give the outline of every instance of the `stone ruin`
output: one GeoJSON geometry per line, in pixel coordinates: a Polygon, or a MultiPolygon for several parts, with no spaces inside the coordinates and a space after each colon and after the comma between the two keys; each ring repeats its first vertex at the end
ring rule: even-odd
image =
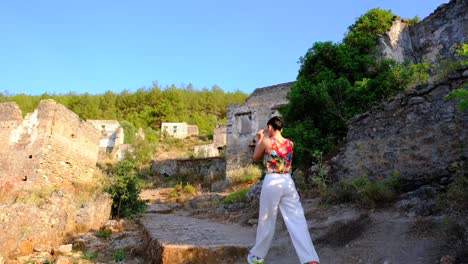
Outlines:
{"type": "Polygon", "coordinates": [[[83,121],[74,113],[63,106],[51,100],[42,100],[36,110],[22,118],[22,112],[16,103],[0,103],[0,142],[2,146],[0,153],[0,191],[4,196],[13,197],[18,192],[31,189],[39,184],[54,183],[61,186],[70,184],[75,181],[92,181],[99,148],[100,133],[91,124],[83,121]]]}
{"type": "Polygon", "coordinates": [[[194,147],[194,152],[196,157],[218,157],[223,155],[223,152],[226,146],[226,126],[218,123],[215,129],[214,130],[213,139],[213,143],[194,147]]]}
{"type": "Polygon", "coordinates": [[[440,6],[429,16],[414,25],[409,25],[406,21],[396,18],[390,30],[379,38],[378,52],[380,58],[390,58],[400,62],[408,61],[414,63],[429,62],[433,63],[438,61],[442,58],[447,59],[453,59],[457,46],[468,42],[468,0],[453,0],[448,3],[440,6]]]}
{"type": "Polygon", "coordinates": [[[184,122],[180,123],[163,122],[161,125],[161,132],[170,136],[177,138],[185,138],[191,136],[198,136],[199,132],[198,126],[194,125],[190,125],[184,122]]]}
{"type": "Polygon", "coordinates": [[[288,103],[287,95],[294,82],[290,82],[262,88],[257,88],[242,106],[236,105],[230,105],[227,110],[227,116],[226,139],[227,143],[225,156],[226,160],[226,169],[227,179],[229,180],[230,171],[232,171],[252,163],[252,156],[256,141],[256,135],[259,129],[265,128],[269,119],[274,116],[280,115],[278,108],[288,103]]]}
{"type": "Polygon", "coordinates": [[[108,195],[100,195],[96,198],[79,200],[98,183],[95,170],[99,147],[100,132],[89,123],[81,120],[76,114],[52,100],[42,100],[36,110],[23,118],[21,110],[16,103],[0,103],[0,163],[0,241],[0,257],[17,256],[23,254],[30,254],[33,247],[40,244],[54,247],[68,235],[78,231],[86,231],[90,229],[97,229],[110,218],[111,201],[108,195]]]}
{"type": "Polygon", "coordinates": [[[98,160],[120,160],[124,158],[122,149],[128,149],[128,146],[124,146],[124,133],[123,129],[120,124],[117,120],[86,120],[90,123],[97,129],[101,132],[100,140],[99,145],[99,151],[98,160]]]}

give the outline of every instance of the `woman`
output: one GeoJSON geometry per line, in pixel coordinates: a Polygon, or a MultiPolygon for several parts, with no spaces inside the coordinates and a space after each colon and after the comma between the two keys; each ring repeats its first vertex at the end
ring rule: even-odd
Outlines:
{"type": "Polygon", "coordinates": [[[293,152],[293,142],[281,136],[283,125],[283,121],[281,117],[275,116],[268,121],[267,126],[267,131],[269,138],[264,138],[264,129],[260,130],[257,134],[258,142],[254,151],[253,160],[259,162],[264,157],[266,175],[263,182],[260,200],[259,218],[256,239],[256,243],[248,255],[248,263],[253,264],[262,264],[271,244],[274,234],[276,224],[277,212],[278,207],[280,209],[297,254],[302,263],[317,264],[319,259],[311,240],[303,210],[299,198],[298,194],[291,176],[292,169],[291,165],[293,152]]]}

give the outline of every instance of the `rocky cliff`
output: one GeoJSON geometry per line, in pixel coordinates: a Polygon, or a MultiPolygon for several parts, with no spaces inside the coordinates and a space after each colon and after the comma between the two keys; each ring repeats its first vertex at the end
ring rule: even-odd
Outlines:
{"type": "Polygon", "coordinates": [[[334,174],[339,178],[354,178],[362,176],[367,176],[374,179],[384,178],[394,175],[399,175],[404,179],[411,181],[414,185],[421,185],[436,181],[445,184],[449,181],[450,176],[458,171],[463,170],[468,156],[468,113],[458,109],[459,99],[446,100],[446,96],[453,90],[459,88],[468,81],[468,67],[452,74],[450,79],[434,85],[421,85],[406,93],[399,95],[361,115],[354,117],[348,131],[345,145],[339,154],[332,159],[334,174]]]}
{"type": "Polygon", "coordinates": [[[468,42],[468,0],[453,0],[448,3],[440,6],[429,16],[420,22],[414,25],[410,25],[406,22],[398,18],[394,20],[393,24],[390,30],[379,39],[378,51],[380,58],[390,58],[400,62],[409,61],[414,63],[427,62],[437,62],[441,57],[447,59],[453,59],[457,45],[468,42]]]}
{"type": "Polygon", "coordinates": [[[82,231],[100,227],[110,216],[110,197],[100,194],[100,186],[101,177],[95,166],[99,147],[99,132],[90,124],[81,120],[76,114],[52,100],[43,100],[36,111],[29,114],[23,119],[21,111],[15,103],[0,103],[0,174],[0,255],[8,257],[26,254],[36,245],[56,246],[68,235],[78,231],[82,231]]]}
{"type": "MultiPolygon", "coordinates": [[[[468,153],[468,114],[458,109],[458,100],[447,100],[446,96],[453,90],[461,87],[467,82],[468,71],[465,67],[450,75],[446,79],[435,84],[417,86],[410,91],[399,95],[361,115],[354,117],[349,127],[345,145],[332,161],[333,174],[338,178],[352,178],[367,176],[374,179],[385,178],[391,175],[399,175],[417,186],[432,182],[447,183],[454,173],[465,170],[468,153]]],[[[389,32],[380,38],[378,49],[380,56],[402,62],[407,61],[415,63],[424,62],[438,63],[442,59],[454,59],[455,50],[459,45],[468,41],[468,0],[452,0],[447,4],[443,4],[429,16],[420,22],[412,26],[397,18],[389,32]]]]}

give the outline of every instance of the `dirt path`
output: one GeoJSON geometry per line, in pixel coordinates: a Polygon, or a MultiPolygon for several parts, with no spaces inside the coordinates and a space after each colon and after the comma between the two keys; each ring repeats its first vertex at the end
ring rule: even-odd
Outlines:
{"type": "MultiPolygon", "coordinates": [[[[443,240],[435,228],[436,224],[441,222],[441,218],[431,217],[423,219],[410,216],[393,208],[389,208],[375,212],[363,210],[344,205],[327,208],[320,207],[316,199],[302,201],[313,240],[322,263],[345,264],[352,263],[413,264],[439,263],[441,256],[446,255],[447,251],[443,240]]],[[[161,197],[156,197],[159,202],[149,205],[147,212],[139,220],[141,242],[135,243],[135,251],[146,257],[145,263],[194,264],[209,264],[213,263],[234,264],[246,263],[246,254],[255,241],[256,226],[249,225],[245,220],[255,215],[251,208],[219,205],[211,208],[193,209],[188,201],[185,205],[166,203],[161,203],[161,197]],[[236,219],[242,223],[233,223],[236,219]],[[231,218],[232,214],[240,217],[231,218]]],[[[299,262],[283,221],[279,215],[272,247],[265,261],[270,264],[294,264],[299,262]]],[[[211,200],[200,199],[200,205],[211,204],[211,200]]]]}
{"type": "MultiPolygon", "coordinates": [[[[349,218],[345,220],[333,221],[327,226],[322,225],[316,221],[310,221],[309,225],[314,242],[322,263],[332,263],[336,264],[347,263],[361,263],[404,264],[408,263],[417,264],[438,263],[443,253],[443,243],[435,236],[418,237],[411,234],[411,230],[415,225],[415,219],[402,216],[395,212],[383,211],[367,215],[349,218]]],[[[267,259],[268,263],[274,264],[287,263],[299,263],[285,227],[277,230],[272,248],[267,259]]]]}

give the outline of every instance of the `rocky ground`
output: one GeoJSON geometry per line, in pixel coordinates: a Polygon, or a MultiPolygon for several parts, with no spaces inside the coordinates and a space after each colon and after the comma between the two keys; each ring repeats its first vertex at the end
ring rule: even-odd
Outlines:
{"type": "MultiPolygon", "coordinates": [[[[226,193],[199,193],[193,198],[180,203],[168,196],[171,189],[153,189],[142,192],[142,198],[148,201],[149,206],[144,216],[131,220],[109,221],[103,231],[95,231],[76,236],[60,249],[36,248],[34,254],[6,263],[132,263],[136,264],[143,263],[245,263],[245,256],[249,248],[254,244],[257,219],[257,207],[256,203],[223,205],[222,200],[226,193]]],[[[304,199],[303,204],[313,240],[322,263],[380,263],[384,264],[397,263],[445,263],[467,263],[465,258],[456,257],[450,234],[458,232],[443,215],[431,215],[423,217],[401,209],[401,202],[391,207],[377,210],[366,210],[347,205],[325,207],[320,204],[318,199],[304,199]]],[[[299,263],[285,226],[280,216],[278,220],[274,241],[266,261],[272,264],[280,264],[299,263]]]]}

